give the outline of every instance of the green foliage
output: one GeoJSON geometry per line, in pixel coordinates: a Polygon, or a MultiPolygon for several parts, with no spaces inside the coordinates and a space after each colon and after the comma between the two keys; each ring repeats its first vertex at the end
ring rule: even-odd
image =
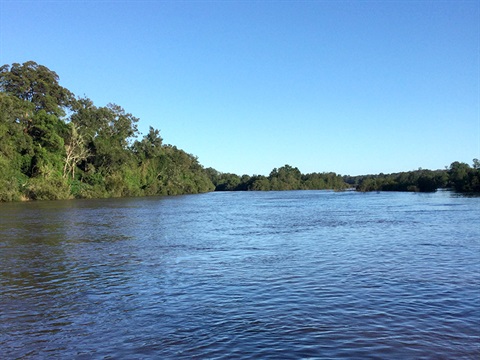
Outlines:
{"type": "MultiPolygon", "coordinates": [[[[9,159],[18,158],[18,156],[29,156],[33,155],[33,143],[32,139],[27,133],[24,127],[25,119],[30,118],[33,116],[30,105],[9,94],[0,92],[0,153],[7,157],[9,159]]],[[[21,162],[24,160],[16,160],[21,162]]]]}
{"type": "Polygon", "coordinates": [[[36,111],[43,110],[49,114],[53,114],[62,117],[65,113],[64,108],[69,107],[75,102],[73,94],[68,90],[59,85],[58,80],[59,78],[57,74],[46,67],[38,64],[32,61],[29,61],[22,64],[15,63],[10,66],[4,65],[0,67],[0,91],[13,95],[19,99],[34,105],[36,111]]]}
{"type": "Polygon", "coordinates": [[[195,157],[169,145],[164,145],[158,130],[151,128],[141,141],[133,141],[138,134],[137,125],[138,119],[116,104],[98,107],[88,98],[75,99],[73,94],[58,84],[58,75],[44,66],[29,61],[23,64],[3,65],[0,70],[0,201],[7,201],[24,199],[45,200],[75,198],[135,196],[194,193],[212,191],[214,187],[207,173],[195,157]],[[71,116],[67,119],[63,118],[68,111],[71,116]]]}
{"type": "Polygon", "coordinates": [[[256,191],[267,191],[271,190],[271,186],[270,182],[268,178],[264,176],[253,176],[250,180],[249,184],[248,189],[256,191]]]}
{"type": "Polygon", "coordinates": [[[423,170],[387,175],[382,174],[357,177],[342,177],[334,173],[320,173],[302,174],[298,168],[287,165],[272,170],[268,177],[221,173],[212,168],[204,169],[196,157],[172,145],[165,145],[159,131],[151,127],[148,133],[139,140],[135,140],[138,134],[137,124],[138,119],[118,105],[110,104],[104,107],[98,107],[88,98],[76,98],[70,91],[60,85],[58,75],[44,66],[31,61],[22,64],[4,65],[0,67],[0,201],[10,201],[30,199],[43,200],[158,195],[171,195],[212,191],[330,189],[341,190],[352,186],[361,191],[434,191],[439,187],[450,186],[460,192],[480,192],[480,162],[474,158],[473,167],[459,162],[452,163],[448,171],[437,171],[423,170]]]}
{"type": "Polygon", "coordinates": [[[456,191],[468,193],[473,192],[480,192],[480,164],[478,159],[473,159],[473,167],[470,167],[467,163],[456,162],[452,163],[448,172],[450,184],[456,191]]]}
{"type": "Polygon", "coordinates": [[[133,153],[129,148],[130,142],[138,133],[136,123],[138,119],[134,117],[119,106],[114,104],[110,104],[105,107],[97,108],[89,99],[83,99],[78,101],[78,109],[71,117],[71,121],[76,131],[77,143],[77,151],[84,154],[80,160],[84,160],[83,171],[90,165],[94,166],[96,170],[106,176],[119,171],[122,165],[129,162],[133,159],[133,153]]]}
{"type": "Polygon", "coordinates": [[[349,177],[345,179],[347,181],[359,191],[365,192],[372,191],[400,191],[423,192],[432,192],[447,185],[448,175],[446,171],[442,170],[430,171],[432,170],[420,170],[405,172],[385,175],[385,174],[361,176],[355,177],[349,177]]]}
{"type": "Polygon", "coordinates": [[[162,142],[163,140],[160,136],[159,131],[151,127],[149,129],[149,133],[143,137],[142,141],[136,141],[133,145],[133,150],[136,155],[140,161],[144,161],[148,159],[152,159],[157,157],[162,154],[162,142]]]}
{"type": "Polygon", "coordinates": [[[33,142],[41,147],[45,148],[52,152],[56,152],[63,153],[64,147],[64,140],[68,126],[56,116],[48,113],[43,109],[35,113],[35,114],[32,118],[29,126],[27,130],[28,133],[31,137],[33,142]]]}
{"type": "Polygon", "coordinates": [[[0,154],[0,201],[19,201],[22,197],[22,187],[26,182],[28,178],[24,175],[18,170],[17,166],[13,165],[4,155],[0,154]]]}
{"type": "Polygon", "coordinates": [[[314,190],[327,189],[342,190],[348,187],[341,176],[334,173],[315,173],[303,175],[298,168],[291,166],[287,164],[282,167],[273,169],[268,177],[260,175],[255,175],[251,176],[245,175],[241,177],[235,174],[227,173],[220,173],[210,168],[206,170],[215,187],[215,191],[264,191],[303,190],[314,190]]]}
{"type": "Polygon", "coordinates": [[[72,198],[71,190],[69,185],[67,181],[62,177],[60,173],[51,171],[47,173],[42,177],[35,177],[29,179],[26,187],[26,195],[28,199],[37,200],[50,200],[67,199],[72,198]]]}
{"type": "Polygon", "coordinates": [[[308,174],[303,177],[306,189],[324,190],[325,189],[343,190],[348,188],[348,184],[344,181],[342,177],[332,172],[328,173],[316,173],[308,174]]]}
{"type": "Polygon", "coordinates": [[[164,147],[164,152],[162,164],[164,172],[158,177],[162,190],[162,194],[174,195],[186,193],[197,193],[211,191],[215,189],[203,167],[198,163],[198,159],[192,155],[178,149],[174,146],[168,145],[164,147]]]}
{"type": "Polygon", "coordinates": [[[271,172],[268,178],[270,182],[270,186],[271,190],[297,190],[303,188],[301,179],[302,175],[298,168],[294,168],[289,165],[285,165],[278,169],[274,168],[271,172]]]}
{"type": "Polygon", "coordinates": [[[216,179],[215,188],[218,191],[237,191],[241,185],[241,179],[238,175],[230,173],[224,173],[226,174],[222,174],[216,179]]]}

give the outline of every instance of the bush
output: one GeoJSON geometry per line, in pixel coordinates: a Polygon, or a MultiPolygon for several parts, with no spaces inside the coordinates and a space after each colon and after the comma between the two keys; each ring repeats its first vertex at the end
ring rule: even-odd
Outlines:
{"type": "Polygon", "coordinates": [[[5,179],[0,179],[0,202],[15,201],[17,201],[21,199],[21,193],[18,188],[18,185],[16,179],[7,180],[5,179]]]}
{"type": "Polygon", "coordinates": [[[52,177],[48,178],[37,177],[29,179],[26,189],[26,195],[28,199],[35,200],[50,200],[67,199],[72,198],[69,185],[66,180],[59,176],[52,175],[52,177]]]}

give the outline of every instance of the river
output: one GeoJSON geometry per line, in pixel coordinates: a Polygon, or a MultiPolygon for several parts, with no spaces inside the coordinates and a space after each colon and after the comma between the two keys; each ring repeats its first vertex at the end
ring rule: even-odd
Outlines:
{"type": "Polygon", "coordinates": [[[283,192],[223,192],[187,196],[15,203],[0,203],[0,358],[5,359],[294,359],[391,358],[480,359],[480,198],[459,196],[446,190],[428,194],[406,193],[371,193],[316,191],[287,191],[283,192]]]}

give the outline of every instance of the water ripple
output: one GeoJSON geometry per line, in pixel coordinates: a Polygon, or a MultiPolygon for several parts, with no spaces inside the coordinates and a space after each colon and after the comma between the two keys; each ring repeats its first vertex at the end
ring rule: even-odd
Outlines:
{"type": "Polygon", "coordinates": [[[0,358],[117,358],[208,359],[391,358],[440,358],[473,359],[480,357],[480,311],[478,306],[480,282],[480,230],[471,221],[480,217],[479,198],[452,197],[446,192],[425,196],[408,194],[308,192],[217,194],[177,197],[0,205],[0,358]]]}

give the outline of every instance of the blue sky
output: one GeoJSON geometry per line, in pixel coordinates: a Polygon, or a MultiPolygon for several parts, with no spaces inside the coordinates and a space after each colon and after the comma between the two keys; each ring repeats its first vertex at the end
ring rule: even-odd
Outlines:
{"type": "Polygon", "coordinates": [[[273,168],[288,164],[298,167],[303,173],[331,171],[346,175],[442,168],[457,160],[471,164],[473,158],[480,158],[480,1],[126,1],[44,1],[0,0],[0,65],[33,60],[58,73],[61,84],[79,96],[88,96],[98,107],[114,102],[139,119],[139,130],[145,134],[150,126],[160,130],[164,141],[195,155],[203,165],[225,172],[268,175],[273,168]]]}

